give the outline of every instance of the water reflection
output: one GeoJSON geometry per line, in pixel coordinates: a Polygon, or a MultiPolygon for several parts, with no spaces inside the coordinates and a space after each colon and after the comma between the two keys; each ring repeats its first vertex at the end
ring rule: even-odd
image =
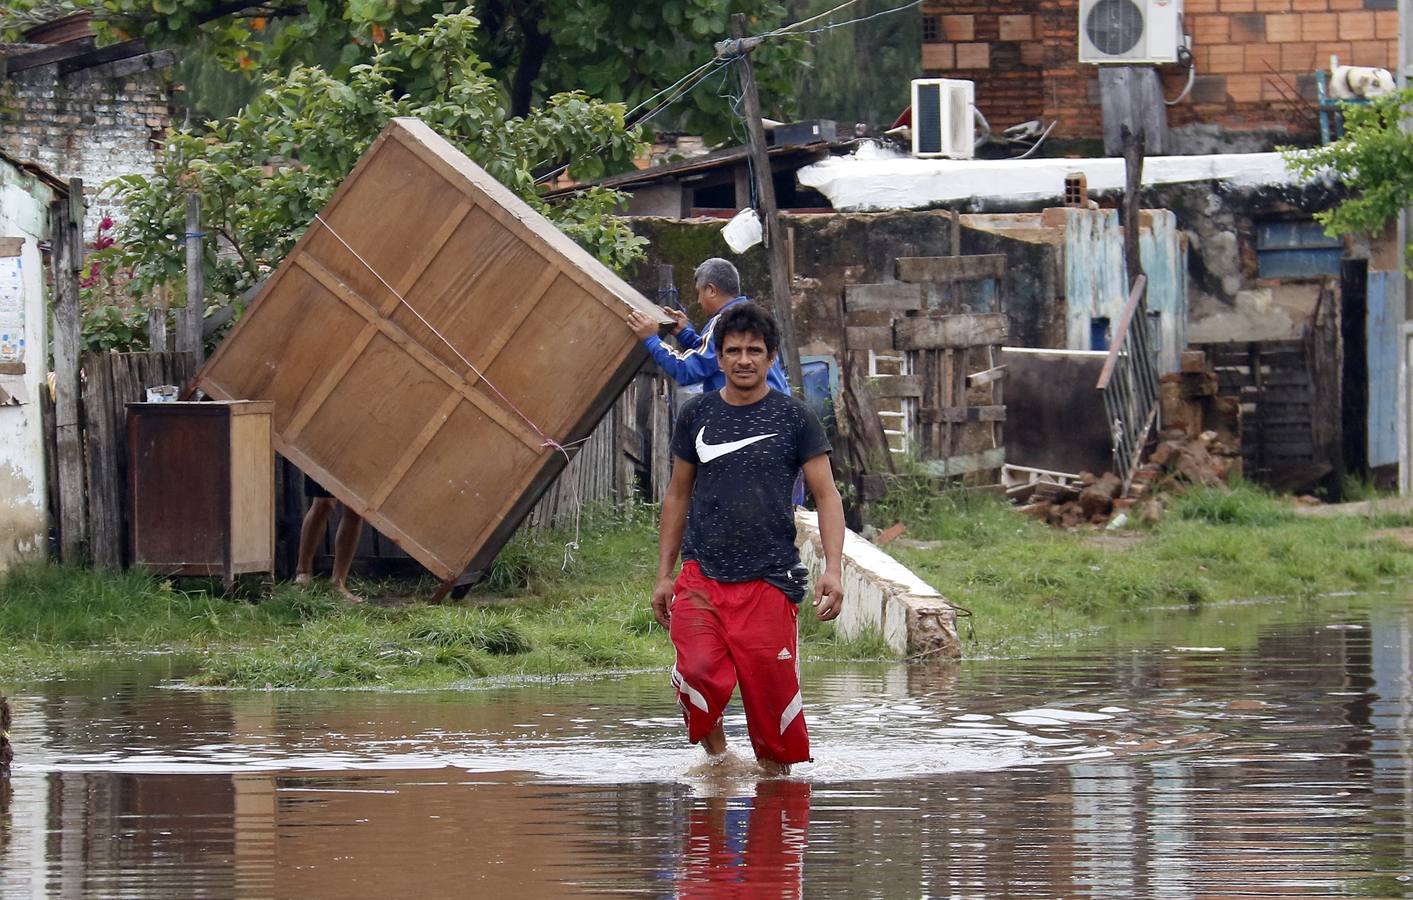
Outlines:
{"type": "Polygon", "coordinates": [[[1384,603],[1338,611],[1314,608],[1239,641],[1223,621],[1177,642],[1164,635],[1138,650],[1118,642],[1063,659],[975,661],[959,666],[814,666],[806,680],[818,759],[791,779],[757,780],[742,769],[701,770],[697,752],[681,745],[680,728],[661,677],[418,695],[201,693],[157,688],[150,671],[18,692],[15,778],[0,785],[0,896],[190,897],[449,896],[987,896],[1139,897],[1413,895],[1413,617],[1407,604],[1384,603]]]}

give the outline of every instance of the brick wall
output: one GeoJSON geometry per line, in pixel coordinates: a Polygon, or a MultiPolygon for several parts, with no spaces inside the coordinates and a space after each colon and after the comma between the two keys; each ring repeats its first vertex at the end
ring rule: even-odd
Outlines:
{"type": "Polygon", "coordinates": [[[121,217],[121,211],[100,194],[104,185],[119,175],[153,172],[155,164],[155,141],[163,135],[171,120],[172,83],[169,70],[125,71],[131,64],[115,63],[60,76],[57,66],[43,66],[10,75],[3,105],[9,111],[0,118],[0,144],[16,156],[35,161],[62,178],[82,177],[89,206],[84,232],[84,241],[92,241],[105,210],[121,217]]]}
{"type": "MultiPolygon", "coordinates": [[[[1176,129],[1197,124],[1216,126],[1229,136],[1272,132],[1296,138],[1315,132],[1313,71],[1328,68],[1330,55],[1337,55],[1343,64],[1395,68],[1398,26],[1395,0],[1184,0],[1185,28],[1191,36],[1197,75],[1190,97],[1169,110],[1169,125],[1176,129]]],[[[977,82],[977,104],[996,130],[1030,119],[1058,119],[1057,138],[1098,138],[1103,134],[1096,68],[1077,64],[1078,0],[998,0],[991,2],[932,0],[924,4],[923,68],[929,76],[964,78],[977,82]]],[[[1172,65],[1161,70],[1167,97],[1177,96],[1186,82],[1186,70],[1172,65]]]]}

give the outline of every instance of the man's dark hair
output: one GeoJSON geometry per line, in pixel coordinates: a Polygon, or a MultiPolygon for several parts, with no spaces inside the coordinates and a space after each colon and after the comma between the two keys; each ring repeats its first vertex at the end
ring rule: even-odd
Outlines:
{"type": "Polygon", "coordinates": [[[753,302],[748,301],[735,304],[722,312],[714,327],[713,341],[718,355],[721,354],[726,336],[732,334],[750,334],[761,338],[764,342],[769,355],[777,354],[779,347],[779,333],[777,323],[771,314],[753,302]]]}

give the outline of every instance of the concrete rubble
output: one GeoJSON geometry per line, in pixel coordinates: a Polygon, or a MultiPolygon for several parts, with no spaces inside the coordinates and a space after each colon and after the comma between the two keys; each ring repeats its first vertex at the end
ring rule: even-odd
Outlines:
{"type": "Polygon", "coordinates": [[[1158,522],[1164,513],[1163,497],[1181,493],[1193,486],[1222,486],[1241,473],[1241,409],[1237,398],[1217,395],[1218,380],[1201,351],[1184,351],[1180,371],[1162,376],[1160,381],[1161,431],[1153,448],[1125,486],[1122,476],[1108,471],[1099,475],[1083,471],[1074,480],[1042,480],[1012,488],[1008,495],[1022,503],[1022,513],[1057,527],[1106,526],[1122,515],[1124,521],[1158,522]]]}

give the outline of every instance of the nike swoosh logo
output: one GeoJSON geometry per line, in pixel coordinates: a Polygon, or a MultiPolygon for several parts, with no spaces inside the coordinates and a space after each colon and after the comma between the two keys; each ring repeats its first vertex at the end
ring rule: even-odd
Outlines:
{"type": "Polygon", "coordinates": [[[708,443],[704,437],[705,427],[702,427],[696,437],[695,442],[700,464],[706,464],[718,458],[755,443],[776,436],[775,433],[763,434],[725,443],[713,444],[708,443]]]}

